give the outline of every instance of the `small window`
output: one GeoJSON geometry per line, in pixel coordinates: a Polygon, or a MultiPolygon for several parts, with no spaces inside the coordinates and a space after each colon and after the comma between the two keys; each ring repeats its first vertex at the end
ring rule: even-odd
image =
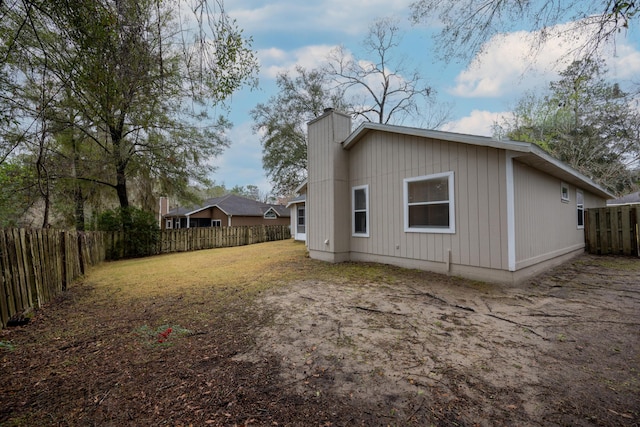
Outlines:
{"type": "Polygon", "coordinates": [[[297,233],[305,233],[305,206],[301,206],[297,208],[297,233]]]}
{"type": "Polygon", "coordinates": [[[213,219],[215,220],[211,220],[211,227],[221,227],[221,220],[219,220],[213,219]]]}
{"type": "Polygon", "coordinates": [[[569,201],[569,188],[567,184],[563,182],[561,184],[561,200],[564,201],[569,201]]]}
{"type": "Polygon", "coordinates": [[[455,233],[454,185],[454,172],[447,172],[438,174],[404,179],[405,232],[450,233],[455,233]]]}
{"type": "Polygon", "coordinates": [[[171,219],[166,219],[165,228],[168,229],[172,229],[173,227],[173,220],[171,219]]]}
{"type": "Polygon", "coordinates": [[[277,218],[277,214],[273,210],[269,209],[264,215],[264,218],[267,219],[275,219],[277,218]]]}
{"type": "Polygon", "coordinates": [[[368,229],[369,217],[368,192],[368,185],[353,187],[352,190],[352,235],[360,237],[368,237],[369,235],[368,229]]]}
{"type": "Polygon", "coordinates": [[[580,190],[576,190],[576,196],[577,218],[577,228],[580,229],[584,229],[584,196],[582,191],[580,190]]]}

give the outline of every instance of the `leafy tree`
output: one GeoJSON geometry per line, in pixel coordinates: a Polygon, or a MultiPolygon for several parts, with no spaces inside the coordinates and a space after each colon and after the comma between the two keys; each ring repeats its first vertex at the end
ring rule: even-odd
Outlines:
{"type": "Polygon", "coordinates": [[[496,34],[515,30],[524,22],[530,24],[529,31],[537,31],[539,46],[549,37],[548,27],[567,22],[573,23],[574,30],[587,35],[586,40],[580,48],[589,56],[593,55],[606,43],[615,40],[616,36],[635,23],[640,16],[640,6],[638,2],[623,0],[590,1],[552,0],[416,0],[411,6],[411,18],[414,23],[427,22],[434,20],[442,24],[442,29],[436,38],[441,57],[448,59],[455,57],[466,59],[482,51],[483,44],[496,34]]]}
{"type": "Polygon", "coordinates": [[[330,89],[325,75],[319,70],[308,70],[297,66],[295,75],[280,73],[277,78],[279,93],[263,104],[258,104],[251,112],[254,123],[254,131],[260,134],[263,147],[263,166],[271,180],[275,194],[289,194],[306,179],[307,161],[307,141],[306,126],[307,122],[321,115],[326,107],[345,109],[346,105],[339,92],[330,89]]]}
{"type": "MultiPolygon", "coordinates": [[[[229,142],[224,134],[231,124],[223,117],[209,117],[209,112],[224,107],[224,102],[240,85],[253,84],[257,63],[249,42],[223,10],[222,2],[202,0],[187,1],[151,0],[71,0],[63,2],[46,0],[41,2],[32,1],[0,3],[0,35],[10,35],[0,49],[0,71],[11,70],[17,77],[2,99],[0,111],[21,112],[20,120],[4,120],[14,126],[0,136],[6,152],[26,140],[34,123],[40,123],[50,134],[40,133],[41,139],[55,138],[55,133],[67,133],[65,151],[59,153],[71,161],[66,179],[96,183],[113,190],[122,208],[130,205],[129,184],[131,180],[151,182],[161,191],[184,192],[190,181],[206,182],[211,168],[206,160],[219,154],[229,142]],[[35,82],[41,96],[37,104],[26,102],[24,81],[35,82]],[[82,155],[85,146],[92,146],[90,159],[82,155]],[[195,23],[189,28],[183,26],[190,16],[195,23]]],[[[77,182],[75,188],[78,204],[83,199],[77,182]]]]}
{"type": "Polygon", "coordinates": [[[520,101],[514,112],[514,118],[502,123],[507,135],[512,139],[536,143],[558,158],[615,193],[623,192],[632,188],[637,177],[635,170],[640,160],[640,114],[633,106],[628,95],[621,90],[618,85],[606,82],[604,77],[606,72],[601,61],[584,60],[573,62],[560,76],[560,80],[550,83],[548,95],[539,97],[529,94],[520,101]]]}
{"type": "Polygon", "coordinates": [[[448,116],[448,109],[438,108],[435,99],[435,90],[426,83],[418,70],[410,70],[406,68],[405,59],[393,57],[403,38],[397,23],[392,19],[385,18],[376,20],[370,27],[364,42],[364,47],[367,58],[356,58],[350,55],[343,46],[334,49],[329,56],[328,61],[324,70],[328,77],[343,94],[351,106],[351,112],[356,118],[377,123],[402,123],[406,118],[421,119],[420,125],[434,129],[444,124],[448,116]]]}
{"type": "Polygon", "coordinates": [[[36,202],[38,198],[34,182],[33,169],[28,165],[23,163],[20,158],[16,158],[0,163],[0,227],[14,227],[28,225],[24,223],[25,215],[28,211],[36,202]]]}

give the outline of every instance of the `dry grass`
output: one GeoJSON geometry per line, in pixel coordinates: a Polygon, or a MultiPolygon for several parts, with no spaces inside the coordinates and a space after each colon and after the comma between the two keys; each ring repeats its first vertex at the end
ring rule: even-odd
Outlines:
{"type": "Polygon", "coordinates": [[[226,290],[233,286],[234,292],[241,291],[251,294],[288,280],[295,275],[295,269],[287,268],[301,261],[305,256],[305,245],[288,240],[230,248],[223,248],[167,255],[106,263],[91,271],[86,280],[92,284],[97,292],[106,292],[113,298],[126,300],[142,298],[168,297],[217,289],[226,290]]]}

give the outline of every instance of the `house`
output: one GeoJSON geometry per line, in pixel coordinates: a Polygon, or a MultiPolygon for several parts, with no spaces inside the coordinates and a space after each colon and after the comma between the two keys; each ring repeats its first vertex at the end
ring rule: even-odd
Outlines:
{"type": "Polygon", "coordinates": [[[163,220],[162,229],[182,228],[228,226],[267,225],[290,225],[290,211],[283,205],[275,205],[260,202],[233,194],[228,194],[221,197],[206,199],[202,205],[187,207],[180,207],[170,210],[162,215],[163,220]]]}
{"type": "Polygon", "coordinates": [[[607,201],[607,206],[616,206],[634,204],[640,204],[640,191],[634,193],[628,194],[619,198],[610,200],[607,201]]]}
{"type": "Polygon", "coordinates": [[[291,234],[294,240],[306,242],[306,188],[307,184],[305,180],[295,191],[297,196],[290,200],[287,206],[290,210],[291,225],[290,223],[291,234]]]}
{"type": "Polygon", "coordinates": [[[365,123],[351,133],[351,117],[329,109],[324,114],[308,124],[308,178],[306,192],[306,238],[310,257],[331,262],[354,261],[377,262],[450,274],[487,281],[515,283],[584,252],[584,212],[586,208],[604,206],[612,195],[592,181],[551,156],[534,144],[399,126],[365,123]]]}

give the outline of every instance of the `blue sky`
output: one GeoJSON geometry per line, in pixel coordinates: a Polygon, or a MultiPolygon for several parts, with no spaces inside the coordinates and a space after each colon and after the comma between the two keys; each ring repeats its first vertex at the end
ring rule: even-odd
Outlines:
{"type": "MultiPolygon", "coordinates": [[[[235,0],[225,4],[226,11],[243,30],[245,35],[253,37],[253,47],[260,61],[259,87],[252,90],[244,89],[234,95],[231,104],[230,118],[234,125],[230,135],[232,143],[225,153],[213,161],[217,168],[212,177],[219,185],[223,183],[229,188],[236,186],[256,185],[264,192],[270,192],[271,186],[262,168],[262,152],[259,136],[253,133],[250,111],[256,104],[265,102],[278,91],[274,80],[279,72],[293,70],[297,64],[309,69],[319,66],[332,48],[341,45],[358,57],[362,58],[361,45],[370,24],[377,18],[396,17],[404,33],[401,53],[406,56],[410,68],[417,68],[429,84],[436,89],[438,101],[452,104],[451,121],[444,126],[443,130],[480,135],[491,135],[491,125],[502,116],[508,115],[514,104],[528,90],[545,90],[566,66],[562,61],[571,45],[553,40],[542,47],[539,54],[533,59],[528,41],[532,34],[522,31],[508,33],[490,40],[481,58],[473,58],[467,63],[438,61],[431,36],[437,29],[437,22],[430,28],[426,25],[412,27],[408,20],[410,0],[321,0],[314,2],[301,2],[297,0],[235,0]]],[[[636,29],[618,37],[615,48],[611,47],[606,58],[611,78],[628,88],[631,80],[640,85],[640,39],[636,29]]]]}

